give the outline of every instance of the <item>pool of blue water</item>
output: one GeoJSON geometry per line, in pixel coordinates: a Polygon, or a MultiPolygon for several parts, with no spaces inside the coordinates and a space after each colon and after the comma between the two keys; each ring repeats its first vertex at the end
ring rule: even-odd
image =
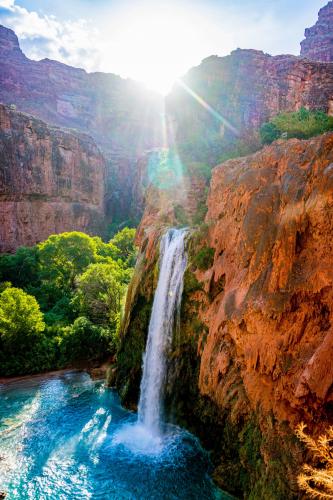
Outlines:
{"type": "Polygon", "coordinates": [[[68,372],[52,376],[18,381],[0,386],[0,490],[7,493],[6,500],[19,499],[47,500],[90,499],[225,499],[229,497],[215,488],[209,477],[209,460],[195,436],[177,427],[169,426],[163,439],[158,442],[151,441],[141,434],[142,429],[135,425],[136,415],[121,407],[117,394],[100,382],[92,381],[85,372],[68,372]]]}

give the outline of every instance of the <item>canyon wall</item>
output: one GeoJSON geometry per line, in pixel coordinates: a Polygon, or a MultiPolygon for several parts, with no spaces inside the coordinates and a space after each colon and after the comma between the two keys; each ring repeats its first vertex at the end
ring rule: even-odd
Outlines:
{"type": "Polygon", "coordinates": [[[32,61],[22,53],[17,37],[12,30],[0,26],[0,101],[18,110],[34,115],[50,124],[87,133],[95,140],[106,160],[106,189],[104,197],[107,221],[116,224],[138,220],[142,215],[149,157],[146,152],[166,145],[162,132],[166,127],[169,147],[176,148],[185,167],[195,161],[214,166],[225,157],[247,154],[259,148],[258,133],[261,124],[279,111],[290,111],[305,107],[333,113],[333,65],[327,62],[329,58],[310,54],[307,47],[319,52],[329,53],[332,5],[331,1],[320,13],[317,26],[306,31],[311,42],[302,44],[303,58],[292,56],[271,56],[255,50],[237,50],[227,57],[208,56],[198,67],[191,69],[183,79],[183,86],[176,85],[164,104],[163,99],[136,82],[112,74],[92,73],[51,60],[32,61]],[[325,62],[309,61],[319,59],[325,62]]]}
{"type": "MultiPolygon", "coordinates": [[[[333,374],[331,363],[333,331],[332,259],[333,207],[333,133],[306,141],[279,141],[251,156],[228,161],[214,169],[207,203],[208,209],[205,221],[190,232],[188,243],[189,262],[185,275],[180,331],[176,333],[168,359],[169,366],[166,394],[169,417],[197,432],[211,451],[215,469],[213,476],[223,488],[235,494],[251,498],[290,499],[300,497],[295,479],[305,455],[293,431],[300,420],[306,423],[310,432],[318,435],[332,424],[333,374]]],[[[155,196],[147,200],[146,210],[138,233],[141,255],[128,297],[121,348],[118,355],[116,382],[124,402],[133,406],[137,400],[142,358],[154,288],[158,274],[158,240],[165,226],[177,224],[172,210],[156,209],[158,194],[155,190],[155,196]]],[[[190,217],[191,210],[185,203],[184,209],[190,217]]]]}
{"type": "Polygon", "coordinates": [[[107,179],[106,206],[111,220],[115,218],[124,220],[132,216],[130,209],[134,205],[134,215],[138,215],[135,210],[135,191],[131,180],[135,175],[136,161],[146,150],[161,145],[161,120],[162,98],[147,89],[142,85],[129,79],[124,79],[114,74],[92,73],[47,59],[39,61],[30,60],[21,51],[17,37],[13,31],[0,25],[0,102],[10,105],[15,105],[18,110],[34,115],[52,125],[74,129],[91,135],[103,153],[107,161],[107,179]]]}
{"type": "Polygon", "coordinates": [[[105,214],[104,205],[106,163],[94,141],[89,136],[54,128],[31,116],[19,112],[0,104],[0,252],[14,251],[20,245],[32,245],[47,238],[50,234],[66,231],[77,230],[93,233],[100,232],[104,223],[105,214]]]}
{"type": "Polygon", "coordinates": [[[225,57],[212,56],[202,61],[200,65],[190,70],[183,78],[183,84],[176,85],[167,99],[167,111],[170,118],[170,142],[175,142],[184,156],[201,161],[208,161],[212,166],[216,165],[234,143],[241,140],[248,149],[258,149],[258,138],[260,125],[282,111],[295,111],[303,107],[313,110],[320,110],[333,114],[333,64],[311,61],[294,56],[284,55],[274,57],[257,50],[238,50],[225,57]],[[211,111],[206,111],[209,104],[211,111]]]}
{"type": "Polygon", "coordinates": [[[305,30],[305,38],[301,43],[301,56],[316,61],[333,62],[333,2],[331,1],[319,11],[318,20],[314,26],[305,30]]]}

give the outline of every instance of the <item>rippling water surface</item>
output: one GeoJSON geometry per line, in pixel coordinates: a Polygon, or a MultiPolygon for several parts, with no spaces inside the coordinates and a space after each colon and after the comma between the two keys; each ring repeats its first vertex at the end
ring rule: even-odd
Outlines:
{"type": "Polygon", "coordinates": [[[0,385],[0,491],[7,492],[6,500],[16,499],[51,500],[80,499],[224,499],[229,498],[215,489],[208,475],[209,464],[206,456],[195,437],[176,427],[170,427],[163,441],[153,442],[136,422],[136,416],[122,408],[116,393],[99,382],[93,382],[86,373],[71,372],[46,378],[38,378],[0,385]]]}

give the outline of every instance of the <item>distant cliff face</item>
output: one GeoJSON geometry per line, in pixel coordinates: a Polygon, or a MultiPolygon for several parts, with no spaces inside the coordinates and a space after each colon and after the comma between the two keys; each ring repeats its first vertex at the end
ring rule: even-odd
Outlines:
{"type": "Polygon", "coordinates": [[[88,73],[82,69],[75,68],[58,62],[46,59],[39,61],[29,60],[20,49],[18,39],[12,30],[0,26],[0,102],[7,104],[15,104],[19,110],[29,113],[44,120],[53,125],[77,129],[91,135],[107,154],[124,154],[128,156],[135,155],[156,144],[160,127],[158,111],[161,102],[159,97],[132,80],[125,80],[114,74],[98,73],[88,73]]]}
{"type": "Polygon", "coordinates": [[[104,207],[105,185],[105,161],[95,143],[89,136],[66,132],[49,126],[40,120],[13,110],[0,104],[0,252],[11,251],[22,245],[32,245],[47,238],[50,234],[73,230],[80,230],[94,233],[100,231],[105,214],[104,207]]]}
{"type": "Polygon", "coordinates": [[[260,125],[274,115],[282,111],[295,111],[302,107],[333,112],[333,64],[313,62],[293,56],[271,56],[255,50],[237,50],[225,57],[212,56],[206,59],[197,67],[191,69],[183,80],[188,87],[213,108],[211,113],[182,86],[175,86],[167,101],[167,109],[172,121],[175,138],[181,149],[200,160],[208,159],[213,166],[220,159],[229,143],[241,137],[250,142],[258,136],[260,125]],[[232,129],[226,124],[225,120],[231,125],[232,129]]]}
{"type": "Polygon", "coordinates": [[[305,38],[301,43],[301,56],[316,61],[333,62],[333,2],[331,1],[319,11],[318,20],[314,26],[305,30],[305,38]]]}
{"type": "Polygon", "coordinates": [[[133,81],[123,79],[116,75],[103,73],[91,73],[51,60],[34,61],[27,58],[20,49],[18,39],[12,30],[0,26],[0,102],[10,105],[15,104],[18,110],[34,115],[52,125],[74,129],[92,136],[107,159],[107,206],[110,210],[111,218],[119,216],[123,220],[130,216],[129,208],[135,205],[135,193],[133,189],[132,179],[135,175],[136,160],[146,150],[161,144],[161,120],[162,98],[147,90],[140,84],[133,81]]]}

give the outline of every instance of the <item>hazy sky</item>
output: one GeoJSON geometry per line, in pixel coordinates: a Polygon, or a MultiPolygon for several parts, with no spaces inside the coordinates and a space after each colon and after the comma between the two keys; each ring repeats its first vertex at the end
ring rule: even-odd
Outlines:
{"type": "Polygon", "coordinates": [[[304,29],[314,24],[319,9],[326,4],[326,0],[194,0],[145,1],[130,0],[0,0],[0,23],[15,30],[25,53],[30,57],[36,59],[48,57],[93,71],[97,70],[111,72],[142,81],[154,89],[166,92],[177,77],[182,75],[192,66],[199,64],[202,59],[212,54],[225,55],[237,47],[261,49],[272,54],[286,53],[299,54],[299,43],[303,39],[304,29]]]}

